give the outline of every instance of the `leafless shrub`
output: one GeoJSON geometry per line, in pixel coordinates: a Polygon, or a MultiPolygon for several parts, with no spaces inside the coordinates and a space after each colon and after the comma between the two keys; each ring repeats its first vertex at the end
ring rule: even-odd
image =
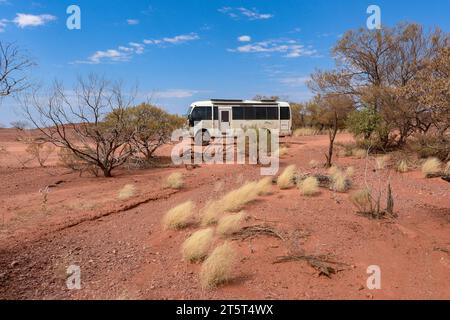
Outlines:
{"type": "Polygon", "coordinates": [[[49,97],[44,100],[36,89],[22,100],[22,106],[26,116],[48,141],[73,153],[79,161],[98,167],[105,177],[111,177],[114,169],[124,164],[134,152],[129,143],[134,133],[126,123],[125,110],[130,107],[134,97],[133,93],[126,95],[120,83],[112,84],[105,79],[92,75],[85,79],[80,78],[72,96],[64,88],[61,83],[55,83],[49,97]]]}
{"type": "Polygon", "coordinates": [[[51,145],[41,142],[34,140],[29,142],[26,151],[29,155],[31,155],[33,159],[36,159],[41,167],[45,167],[45,164],[51,154],[54,152],[55,148],[53,145],[51,145]]]}

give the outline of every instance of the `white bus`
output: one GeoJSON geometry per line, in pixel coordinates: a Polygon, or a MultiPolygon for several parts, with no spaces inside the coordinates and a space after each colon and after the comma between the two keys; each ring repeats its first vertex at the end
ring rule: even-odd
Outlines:
{"type": "Polygon", "coordinates": [[[195,138],[196,143],[208,144],[210,140],[219,134],[231,133],[233,129],[244,129],[249,128],[273,130],[279,130],[280,136],[287,136],[292,134],[292,128],[291,109],[289,103],[272,100],[250,101],[252,100],[221,100],[214,99],[210,100],[194,102],[190,107],[188,113],[188,119],[191,136],[195,138]]]}

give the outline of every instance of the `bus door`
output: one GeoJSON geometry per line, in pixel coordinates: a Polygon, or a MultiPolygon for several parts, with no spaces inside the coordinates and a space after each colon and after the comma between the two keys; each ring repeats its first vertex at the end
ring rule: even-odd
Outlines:
{"type": "Polygon", "coordinates": [[[219,128],[222,133],[226,133],[231,127],[231,107],[219,107],[219,128]]]}

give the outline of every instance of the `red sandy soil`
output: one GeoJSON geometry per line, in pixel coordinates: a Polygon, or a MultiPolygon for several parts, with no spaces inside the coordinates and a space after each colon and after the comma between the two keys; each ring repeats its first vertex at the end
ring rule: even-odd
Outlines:
{"type": "MultiPolygon", "coordinates": [[[[283,233],[285,241],[264,236],[232,241],[238,255],[232,281],[214,290],[202,290],[198,278],[200,265],[186,263],[181,258],[180,245],[198,226],[181,231],[163,231],[160,222],[167,210],[187,200],[194,201],[199,211],[208,200],[216,199],[247,181],[260,179],[260,167],[248,165],[204,165],[193,170],[179,167],[116,171],[113,179],[82,176],[58,166],[56,153],[50,157],[46,168],[41,168],[35,163],[29,163],[25,169],[21,169],[17,157],[26,157],[24,145],[16,140],[17,131],[0,128],[0,146],[6,147],[8,153],[0,156],[0,299],[450,299],[450,184],[440,179],[424,179],[418,170],[403,175],[391,170],[392,187],[395,195],[395,209],[399,216],[395,219],[373,220],[357,215],[347,193],[336,193],[322,188],[318,196],[306,198],[296,189],[281,191],[274,185],[272,195],[262,197],[244,208],[251,218],[245,225],[268,224],[283,233]],[[278,257],[301,251],[309,255],[330,255],[332,259],[349,265],[329,278],[322,276],[305,262],[272,263],[278,257]],[[81,266],[82,290],[67,290],[65,282],[68,265],[81,266]],[[185,176],[186,187],[180,191],[164,189],[163,180],[172,172],[182,172],[185,176]],[[381,290],[369,290],[366,285],[369,265],[381,266],[381,290]],[[130,200],[118,200],[118,191],[126,184],[135,184],[137,192],[130,200]],[[47,203],[39,190],[51,185],[47,203]]],[[[323,168],[312,171],[307,164],[312,160],[323,161],[327,143],[327,136],[288,138],[290,144],[288,155],[281,159],[281,168],[294,163],[303,172],[324,172],[323,168]]],[[[352,166],[356,169],[353,184],[354,191],[364,186],[365,161],[349,157],[336,159],[337,164],[343,167],[352,166]]],[[[368,170],[368,179],[373,182],[378,173],[368,170]]],[[[341,134],[338,141],[352,141],[350,136],[341,134]]],[[[169,156],[170,145],[161,151],[169,156]]],[[[217,237],[216,244],[224,241],[217,237]]]]}

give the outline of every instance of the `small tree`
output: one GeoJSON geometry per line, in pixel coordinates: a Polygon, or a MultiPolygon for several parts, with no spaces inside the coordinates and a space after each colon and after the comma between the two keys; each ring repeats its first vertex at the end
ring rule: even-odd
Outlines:
{"type": "Polygon", "coordinates": [[[366,140],[369,140],[374,132],[376,131],[380,124],[382,120],[380,115],[374,108],[368,107],[364,107],[350,113],[346,122],[346,125],[350,132],[354,134],[356,137],[361,136],[366,140]]]}
{"type": "Polygon", "coordinates": [[[128,132],[132,133],[130,143],[133,148],[144,156],[147,161],[151,160],[156,150],[161,146],[169,141],[174,130],[182,127],[185,121],[183,118],[168,113],[160,108],[149,104],[144,103],[137,106],[128,108],[124,111],[123,118],[115,115],[116,111],[114,111],[107,116],[106,122],[114,126],[117,119],[124,120],[128,128],[128,132]]]}
{"type": "Polygon", "coordinates": [[[28,145],[26,149],[26,152],[31,155],[33,159],[36,159],[41,167],[45,167],[45,164],[48,159],[55,149],[53,145],[49,145],[45,143],[38,141],[33,140],[29,142],[28,141],[28,145]]]}
{"type": "Polygon", "coordinates": [[[323,97],[318,95],[315,99],[316,105],[318,109],[318,115],[316,120],[323,128],[328,130],[329,142],[329,147],[326,156],[326,167],[332,167],[332,159],[334,151],[334,144],[338,131],[344,127],[348,114],[354,109],[352,100],[348,96],[342,95],[334,95],[330,94],[323,97]]]}
{"type": "Polygon", "coordinates": [[[22,104],[27,117],[42,134],[48,142],[52,143],[56,146],[70,151],[80,160],[87,164],[99,168],[105,177],[111,177],[114,169],[124,164],[134,151],[130,144],[133,133],[126,122],[126,109],[131,105],[134,96],[124,94],[122,87],[119,83],[112,84],[103,78],[92,75],[85,79],[80,78],[71,96],[60,83],[56,83],[47,99],[42,99],[36,91],[26,97],[22,104]],[[108,113],[112,114],[106,122],[105,117],[108,113]]]}
{"type": "Polygon", "coordinates": [[[20,131],[23,131],[29,128],[30,128],[30,123],[26,122],[28,121],[19,120],[18,121],[14,121],[10,123],[11,126],[16,129],[20,131]]]}

